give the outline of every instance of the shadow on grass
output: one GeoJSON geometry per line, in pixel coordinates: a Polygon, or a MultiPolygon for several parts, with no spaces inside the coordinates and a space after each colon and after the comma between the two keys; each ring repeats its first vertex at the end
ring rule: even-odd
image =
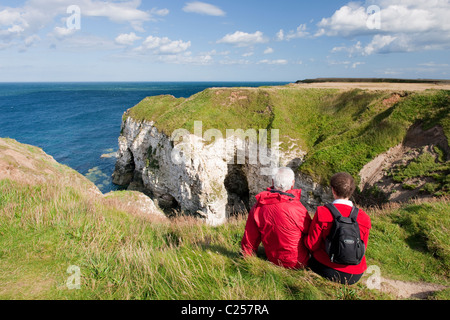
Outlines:
{"type": "MultiPolygon", "coordinates": [[[[203,243],[198,243],[199,247],[203,250],[208,250],[216,252],[225,256],[231,259],[238,259],[243,257],[241,252],[239,251],[230,250],[223,246],[213,244],[203,243]]],[[[263,260],[267,260],[267,257],[265,252],[264,247],[260,246],[257,251],[256,254],[257,257],[263,260]]]]}

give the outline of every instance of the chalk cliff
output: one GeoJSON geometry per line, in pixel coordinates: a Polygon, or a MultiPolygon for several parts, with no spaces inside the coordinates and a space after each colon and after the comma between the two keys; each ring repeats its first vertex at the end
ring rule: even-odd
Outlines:
{"type": "MultiPolygon", "coordinates": [[[[183,148],[164,133],[160,132],[153,121],[139,121],[127,116],[122,125],[122,133],[119,138],[119,153],[112,181],[116,184],[143,191],[152,196],[162,208],[178,207],[184,211],[197,214],[204,217],[209,224],[216,225],[224,223],[230,215],[246,212],[255,202],[254,196],[271,185],[270,169],[277,165],[297,168],[306,153],[294,147],[289,151],[280,151],[278,162],[261,164],[259,153],[257,153],[257,161],[251,157],[250,150],[260,151],[260,144],[252,144],[235,136],[220,138],[209,144],[205,139],[194,134],[187,134],[183,139],[183,148]],[[241,162],[236,159],[239,155],[243,157],[241,162]],[[179,151],[185,151],[183,156],[179,151]]],[[[296,179],[296,188],[302,188],[304,204],[311,208],[323,201],[324,188],[310,178],[301,174],[296,179]]],[[[268,147],[267,154],[272,154],[268,147]]]]}

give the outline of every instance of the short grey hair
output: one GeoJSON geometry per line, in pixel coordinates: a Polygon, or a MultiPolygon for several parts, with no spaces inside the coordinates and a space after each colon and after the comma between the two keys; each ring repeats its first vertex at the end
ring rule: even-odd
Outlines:
{"type": "Polygon", "coordinates": [[[294,172],[291,168],[287,167],[283,167],[276,169],[273,175],[273,179],[274,187],[277,190],[282,191],[286,191],[290,190],[295,180],[295,176],[294,172]]]}

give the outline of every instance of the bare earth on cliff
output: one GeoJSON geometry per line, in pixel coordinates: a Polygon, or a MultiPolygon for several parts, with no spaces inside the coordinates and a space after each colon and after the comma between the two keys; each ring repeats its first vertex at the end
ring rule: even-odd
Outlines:
{"type": "Polygon", "coordinates": [[[403,165],[408,163],[417,158],[425,152],[429,153],[436,157],[434,147],[438,146],[444,150],[446,154],[450,154],[450,150],[447,139],[441,127],[436,126],[424,131],[420,125],[413,125],[408,131],[407,135],[402,143],[377,156],[363,167],[359,174],[361,178],[359,188],[362,190],[376,185],[378,189],[388,196],[388,200],[398,202],[405,201],[415,197],[421,197],[426,198],[431,196],[420,193],[420,188],[433,180],[429,177],[418,177],[409,181],[410,183],[414,183],[417,187],[412,190],[406,189],[402,187],[402,183],[395,182],[389,174],[389,169],[399,165],[403,165]]]}
{"type": "Polygon", "coordinates": [[[309,83],[293,84],[291,85],[296,87],[311,88],[322,88],[341,89],[348,90],[357,88],[367,90],[382,90],[405,91],[421,91],[429,89],[444,90],[450,90],[450,84],[441,84],[419,83],[366,83],[360,82],[362,83],[354,82],[356,83],[340,82],[325,82],[321,83],[309,83]]]}

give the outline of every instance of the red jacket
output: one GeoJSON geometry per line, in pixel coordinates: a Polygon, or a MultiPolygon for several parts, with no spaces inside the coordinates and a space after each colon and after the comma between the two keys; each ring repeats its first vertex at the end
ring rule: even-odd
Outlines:
{"type": "MultiPolygon", "coordinates": [[[[320,263],[336,270],[351,274],[362,274],[367,268],[365,255],[360,264],[359,265],[343,265],[331,262],[329,257],[325,250],[325,238],[329,235],[334,219],[330,211],[324,206],[319,206],[313,219],[310,227],[308,235],[305,240],[306,247],[312,252],[312,256],[320,263]]],[[[367,250],[367,246],[371,224],[370,218],[364,211],[360,209],[358,215],[357,221],[359,225],[361,238],[364,242],[367,250]]],[[[352,207],[344,204],[335,204],[335,206],[344,217],[348,217],[350,215],[352,207]]]]}
{"type": "Polygon", "coordinates": [[[304,238],[307,234],[311,219],[306,209],[300,202],[301,190],[291,190],[286,192],[295,196],[293,197],[283,194],[269,192],[273,189],[268,188],[267,190],[261,193],[256,196],[257,202],[250,211],[246,225],[244,235],[241,244],[242,251],[245,256],[254,254],[258,248],[260,243],[263,243],[268,260],[275,264],[288,268],[301,268],[306,265],[309,258],[309,253],[304,244],[304,238]]]}

